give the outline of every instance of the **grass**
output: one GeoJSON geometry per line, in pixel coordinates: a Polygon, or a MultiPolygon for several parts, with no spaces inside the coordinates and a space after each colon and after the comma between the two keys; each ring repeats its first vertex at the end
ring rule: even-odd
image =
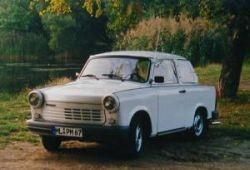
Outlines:
{"type": "MultiPolygon", "coordinates": [[[[205,67],[197,67],[196,69],[197,75],[198,73],[199,81],[203,84],[212,85],[216,86],[218,82],[220,76],[221,66],[222,65],[216,64],[211,64],[205,67]]],[[[244,63],[242,73],[240,86],[240,90],[250,90],[250,60],[249,60],[244,63]]]]}
{"type": "Polygon", "coordinates": [[[2,148],[6,146],[9,142],[14,141],[23,141],[36,142],[37,138],[32,134],[28,132],[25,125],[25,119],[26,121],[29,117],[29,108],[26,95],[28,91],[26,91],[19,94],[12,95],[8,93],[0,93],[0,148],[2,148]]]}
{"type": "MultiPolygon", "coordinates": [[[[5,92],[1,92],[0,95],[0,149],[5,147],[8,143],[15,141],[25,141],[35,143],[39,142],[39,138],[35,135],[29,132],[27,128],[26,129],[26,125],[25,121],[30,118],[30,109],[27,98],[28,93],[31,89],[27,89],[17,94],[12,94],[5,92]]],[[[61,78],[63,79],[56,79],[43,86],[49,86],[53,85],[64,84],[70,80],[66,78],[61,78]]]]}
{"type": "MultiPolygon", "coordinates": [[[[212,139],[224,137],[231,137],[230,144],[232,145],[236,145],[240,144],[245,141],[249,141],[250,137],[250,62],[246,62],[243,68],[243,70],[238,98],[234,100],[219,100],[218,106],[221,116],[222,125],[213,128],[209,134],[212,139]]],[[[25,90],[18,94],[0,93],[0,148],[4,148],[8,144],[15,141],[24,141],[28,142],[37,143],[39,140],[38,136],[31,133],[26,129],[25,121],[30,118],[30,114],[29,107],[27,99],[27,95],[29,90],[25,90]]],[[[219,77],[221,66],[216,64],[211,64],[206,67],[202,68],[196,68],[201,83],[204,84],[216,85],[217,81],[219,77]]],[[[62,84],[69,81],[68,79],[58,79],[51,82],[46,85],[51,85],[62,84]]],[[[223,146],[225,141],[221,141],[222,143],[210,144],[213,145],[223,146]]],[[[191,147],[186,147],[186,151],[191,149],[190,153],[194,152],[191,147]]],[[[171,152],[164,153],[166,152],[162,149],[163,155],[168,154],[171,156],[171,152]]],[[[172,153],[176,152],[176,149],[180,147],[177,143],[175,148],[172,153]]],[[[204,149],[204,145],[198,146],[204,149]]],[[[247,146],[248,150],[250,147],[250,143],[247,146]]],[[[192,141],[189,146],[193,146],[192,141]]]]}
{"type": "MultiPolygon", "coordinates": [[[[234,136],[239,138],[250,139],[250,61],[246,61],[243,67],[241,79],[240,86],[237,99],[233,100],[225,99],[219,99],[218,106],[222,123],[222,125],[217,128],[214,132],[219,132],[217,133],[213,133],[217,136],[224,135],[234,136]]],[[[211,64],[205,67],[200,67],[196,68],[196,71],[202,84],[207,84],[216,86],[220,75],[221,65],[217,64],[211,64]]]]}

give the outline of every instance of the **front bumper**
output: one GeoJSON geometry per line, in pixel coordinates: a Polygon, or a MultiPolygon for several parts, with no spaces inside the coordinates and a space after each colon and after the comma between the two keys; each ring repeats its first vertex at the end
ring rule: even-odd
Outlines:
{"type": "Polygon", "coordinates": [[[111,126],[113,127],[98,125],[100,126],[94,125],[88,125],[76,124],[60,123],[44,121],[39,121],[29,120],[26,122],[29,130],[40,135],[53,136],[54,136],[53,131],[52,133],[53,128],[57,126],[62,127],[76,128],[80,128],[83,129],[83,138],[67,137],[59,137],[57,138],[62,138],[62,140],[74,139],[78,140],[91,141],[99,141],[120,140],[127,140],[129,136],[129,127],[125,126],[111,126]]]}

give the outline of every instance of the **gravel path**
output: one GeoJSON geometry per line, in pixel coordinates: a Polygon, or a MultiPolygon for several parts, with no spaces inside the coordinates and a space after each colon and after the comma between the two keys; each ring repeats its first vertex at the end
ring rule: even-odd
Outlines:
{"type": "Polygon", "coordinates": [[[23,169],[61,169],[59,170],[68,169],[109,169],[161,169],[188,170],[205,169],[210,170],[225,169],[238,170],[250,169],[250,159],[243,158],[243,160],[239,159],[232,161],[225,159],[217,161],[211,159],[207,160],[198,161],[192,158],[194,160],[185,160],[181,159],[185,154],[183,155],[177,151],[175,159],[172,151],[167,152],[163,145],[162,147],[162,142],[155,142],[151,143],[148,149],[142,157],[137,159],[131,159],[127,158],[115,149],[105,147],[99,144],[93,143],[68,142],[63,144],[63,149],[57,153],[47,153],[40,144],[35,145],[30,143],[18,142],[10,144],[4,149],[0,151],[0,169],[22,170],[23,169]],[[160,151],[154,150],[161,147],[160,151]]]}

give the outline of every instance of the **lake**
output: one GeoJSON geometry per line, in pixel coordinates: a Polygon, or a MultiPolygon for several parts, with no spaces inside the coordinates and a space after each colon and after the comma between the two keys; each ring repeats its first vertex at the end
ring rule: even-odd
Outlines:
{"type": "Polygon", "coordinates": [[[45,83],[56,78],[66,77],[74,79],[75,72],[80,72],[82,66],[77,64],[57,65],[59,64],[41,64],[19,63],[12,63],[10,64],[0,64],[0,91],[14,92],[18,92],[25,88],[32,88],[45,83]]]}

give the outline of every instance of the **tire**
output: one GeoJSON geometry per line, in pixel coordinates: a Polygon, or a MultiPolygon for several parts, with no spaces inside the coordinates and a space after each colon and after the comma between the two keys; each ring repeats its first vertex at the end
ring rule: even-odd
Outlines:
{"type": "Polygon", "coordinates": [[[132,156],[138,157],[139,156],[143,153],[144,149],[145,139],[145,130],[143,126],[142,122],[137,119],[136,119],[132,121],[130,128],[130,132],[129,147],[129,152],[131,155],[132,156]]]}
{"type": "Polygon", "coordinates": [[[204,114],[200,114],[202,113],[197,112],[194,117],[192,132],[193,137],[199,139],[200,139],[206,136],[208,130],[208,126],[206,116],[205,118],[204,114]]]}
{"type": "Polygon", "coordinates": [[[61,139],[60,141],[58,138],[47,136],[41,136],[42,142],[43,145],[46,150],[50,152],[54,152],[58,151],[61,143],[61,139]]]}

